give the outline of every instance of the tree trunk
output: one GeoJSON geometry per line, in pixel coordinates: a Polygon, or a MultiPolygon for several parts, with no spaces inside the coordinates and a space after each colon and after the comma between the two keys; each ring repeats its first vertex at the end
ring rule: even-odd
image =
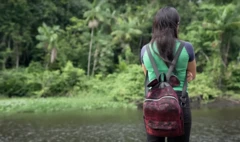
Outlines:
{"type": "MultiPolygon", "coordinates": [[[[4,36],[1,44],[2,45],[6,44],[5,45],[8,49],[10,46],[10,41],[9,39],[7,43],[6,40],[6,36],[4,36]]],[[[6,69],[5,68],[5,64],[6,60],[5,56],[3,56],[2,66],[2,70],[6,69]]]]}
{"type": "Polygon", "coordinates": [[[98,57],[99,49],[97,45],[96,48],[94,55],[94,61],[92,71],[92,76],[94,76],[96,68],[96,66],[98,61],[98,57]]]}
{"type": "Polygon", "coordinates": [[[88,65],[87,76],[91,75],[90,74],[90,68],[91,58],[91,54],[92,46],[93,38],[94,28],[91,28],[91,36],[89,48],[88,61],[88,65]]]}
{"type": "Polygon", "coordinates": [[[224,54],[222,53],[223,49],[222,48],[224,47],[223,42],[223,36],[222,34],[220,38],[221,44],[219,48],[219,53],[220,59],[219,63],[220,67],[220,74],[217,76],[219,76],[218,79],[218,88],[221,89],[222,87],[222,78],[223,80],[222,75],[224,71],[225,65],[225,64],[223,60],[223,58],[224,54]]]}
{"type": "Polygon", "coordinates": [[[50,62],[51,63],[52,63],[56,60],[57,54],[57,49],[55,47],[51,49],[50,62]]]}
{"type": "Polygon", "coordinates": [[[4,58],[2,64],[2,70],[5,70],[6,68],[5,63],[6,65],[6,58],[4,58]]]}
{"type": "Polygon", "coordinates": [[[47,43],[45,45],[45,49],[44,47],[46,54],[45,58],[44,56],[45,70],[48,70],[50,60],[49,62],[49,59],[51,59],[51,52],[47,49],[52,49],[49,47],[50,45],[51,44],[47,43]]]}
{"type": "Polygon", "coordinates": [[[203,50],[200,50],[200,51],[204,56],[206,59],[208,63],[209,59],[209,58],[203,50]]]}
{"type": "Polygon", "coordinates": [[[225,67],[227,67],[228,63],[228,55],[230,47],[230,40],[228,40],[227,47],[226,51],[224,55],[224,59],[225,67]]]}
{"type": "Polygon", "coordinates": [[[16,66],[16,69],[18,69],[19,65],[19,47],[17,43],[15,43],[15,54],[16,58],[15,56],[16,60],[16,64],[15,62],[16,66]]]}

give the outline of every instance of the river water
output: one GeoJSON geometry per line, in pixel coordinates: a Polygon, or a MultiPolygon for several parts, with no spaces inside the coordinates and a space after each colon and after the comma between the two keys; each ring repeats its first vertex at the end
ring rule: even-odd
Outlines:
{"type": "MultiPolygon", "coordinates": [[[[142,117],[142,110],[100,110],[98,111],[77,111],[65,113],[51,114],[32,114],[4,115],[0,116],[0,142],[146,142],[146,137],[142,117]]],[[[228,108],[224,109],[206,109],[192,110],[193,121],[192,125],[191,142],[240,142],[240,108],[228,108]]]]}

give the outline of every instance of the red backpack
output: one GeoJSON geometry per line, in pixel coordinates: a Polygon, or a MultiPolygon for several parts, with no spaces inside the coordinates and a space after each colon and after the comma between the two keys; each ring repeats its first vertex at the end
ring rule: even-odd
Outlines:
{"type": "MultiPolygon", "coordinates": [[[[180,83],[176,76],[171,75],[175,65],[182,50],[184,45],[181,41],[181,43],[170,66],[167,74],[163,73],[160,74],[157,68],[154,60],[150,51],[149,46],[147,46],[147,52],[157,78],[151,82],[146,86],[147,83],[145,82],[145,87],[152,87],[148,91],[146,88],[146,97],[143,104],[143,112],[146,131],[149,135],[163,137],[173,137],[180,136],[184,134],[183,112],[182,111],[181,104],[178,97],[176,93],[173,89],[173,86],[178,86],[180,83]]],[[[184,96],[186,89],[186,79],[185,81],[182,96],[179,98],[184,100],[184,96]]],[[[146,80],[147,82],[148,78],[146,74],[146,80]]],[[[182,105],[184,102],[182,100],[182,105]]]]}

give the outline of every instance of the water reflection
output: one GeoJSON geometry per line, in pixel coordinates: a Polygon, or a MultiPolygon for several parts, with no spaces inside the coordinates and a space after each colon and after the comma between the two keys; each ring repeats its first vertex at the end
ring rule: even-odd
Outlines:
{"type": "MultiPolygon", "coordinates": [[[[48,114],[36,115],[30,114],[7,116],[0,116],[0,142],[141,142],[145,141],[145,132],[142,119],[142,112],[134,110],[103,110],[105,111],[85,112],[75,112],[60,114],[48,114]]],[[[193,110],[193,120],[191,142],[240,142],[240,108],[230,108],[228,109],[211,109],[193,110]]]]}

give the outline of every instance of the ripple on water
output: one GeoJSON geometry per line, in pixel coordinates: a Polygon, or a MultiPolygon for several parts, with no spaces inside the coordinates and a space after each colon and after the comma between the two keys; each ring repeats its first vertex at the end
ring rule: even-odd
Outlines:
{"type": "MultiPolygon", "coordinates": [[[[105,115],[99,115],[92,117],[92,115],[84,116],[77,116],[71,115],[71,117],[62,116],[52,117],[54,116],[34,117],[22,117],[17,119],[9,118],[0,119],[0,142],[142,142],[146,140],[145,130],[142,119],[142,113],[138,111],[131,111],[122,113],[121,112],[105,115]]],[[[197,111],[193,111],[193,119],[191,137],[191,142],[240,142],[240,121],[239,117],[240,113],[240,109],[236,109],[231,115],[227,109],[228,115],[221,118],[222,114],[226,114],[224,110],[206,111],[199,110],[197,111]]]]}

